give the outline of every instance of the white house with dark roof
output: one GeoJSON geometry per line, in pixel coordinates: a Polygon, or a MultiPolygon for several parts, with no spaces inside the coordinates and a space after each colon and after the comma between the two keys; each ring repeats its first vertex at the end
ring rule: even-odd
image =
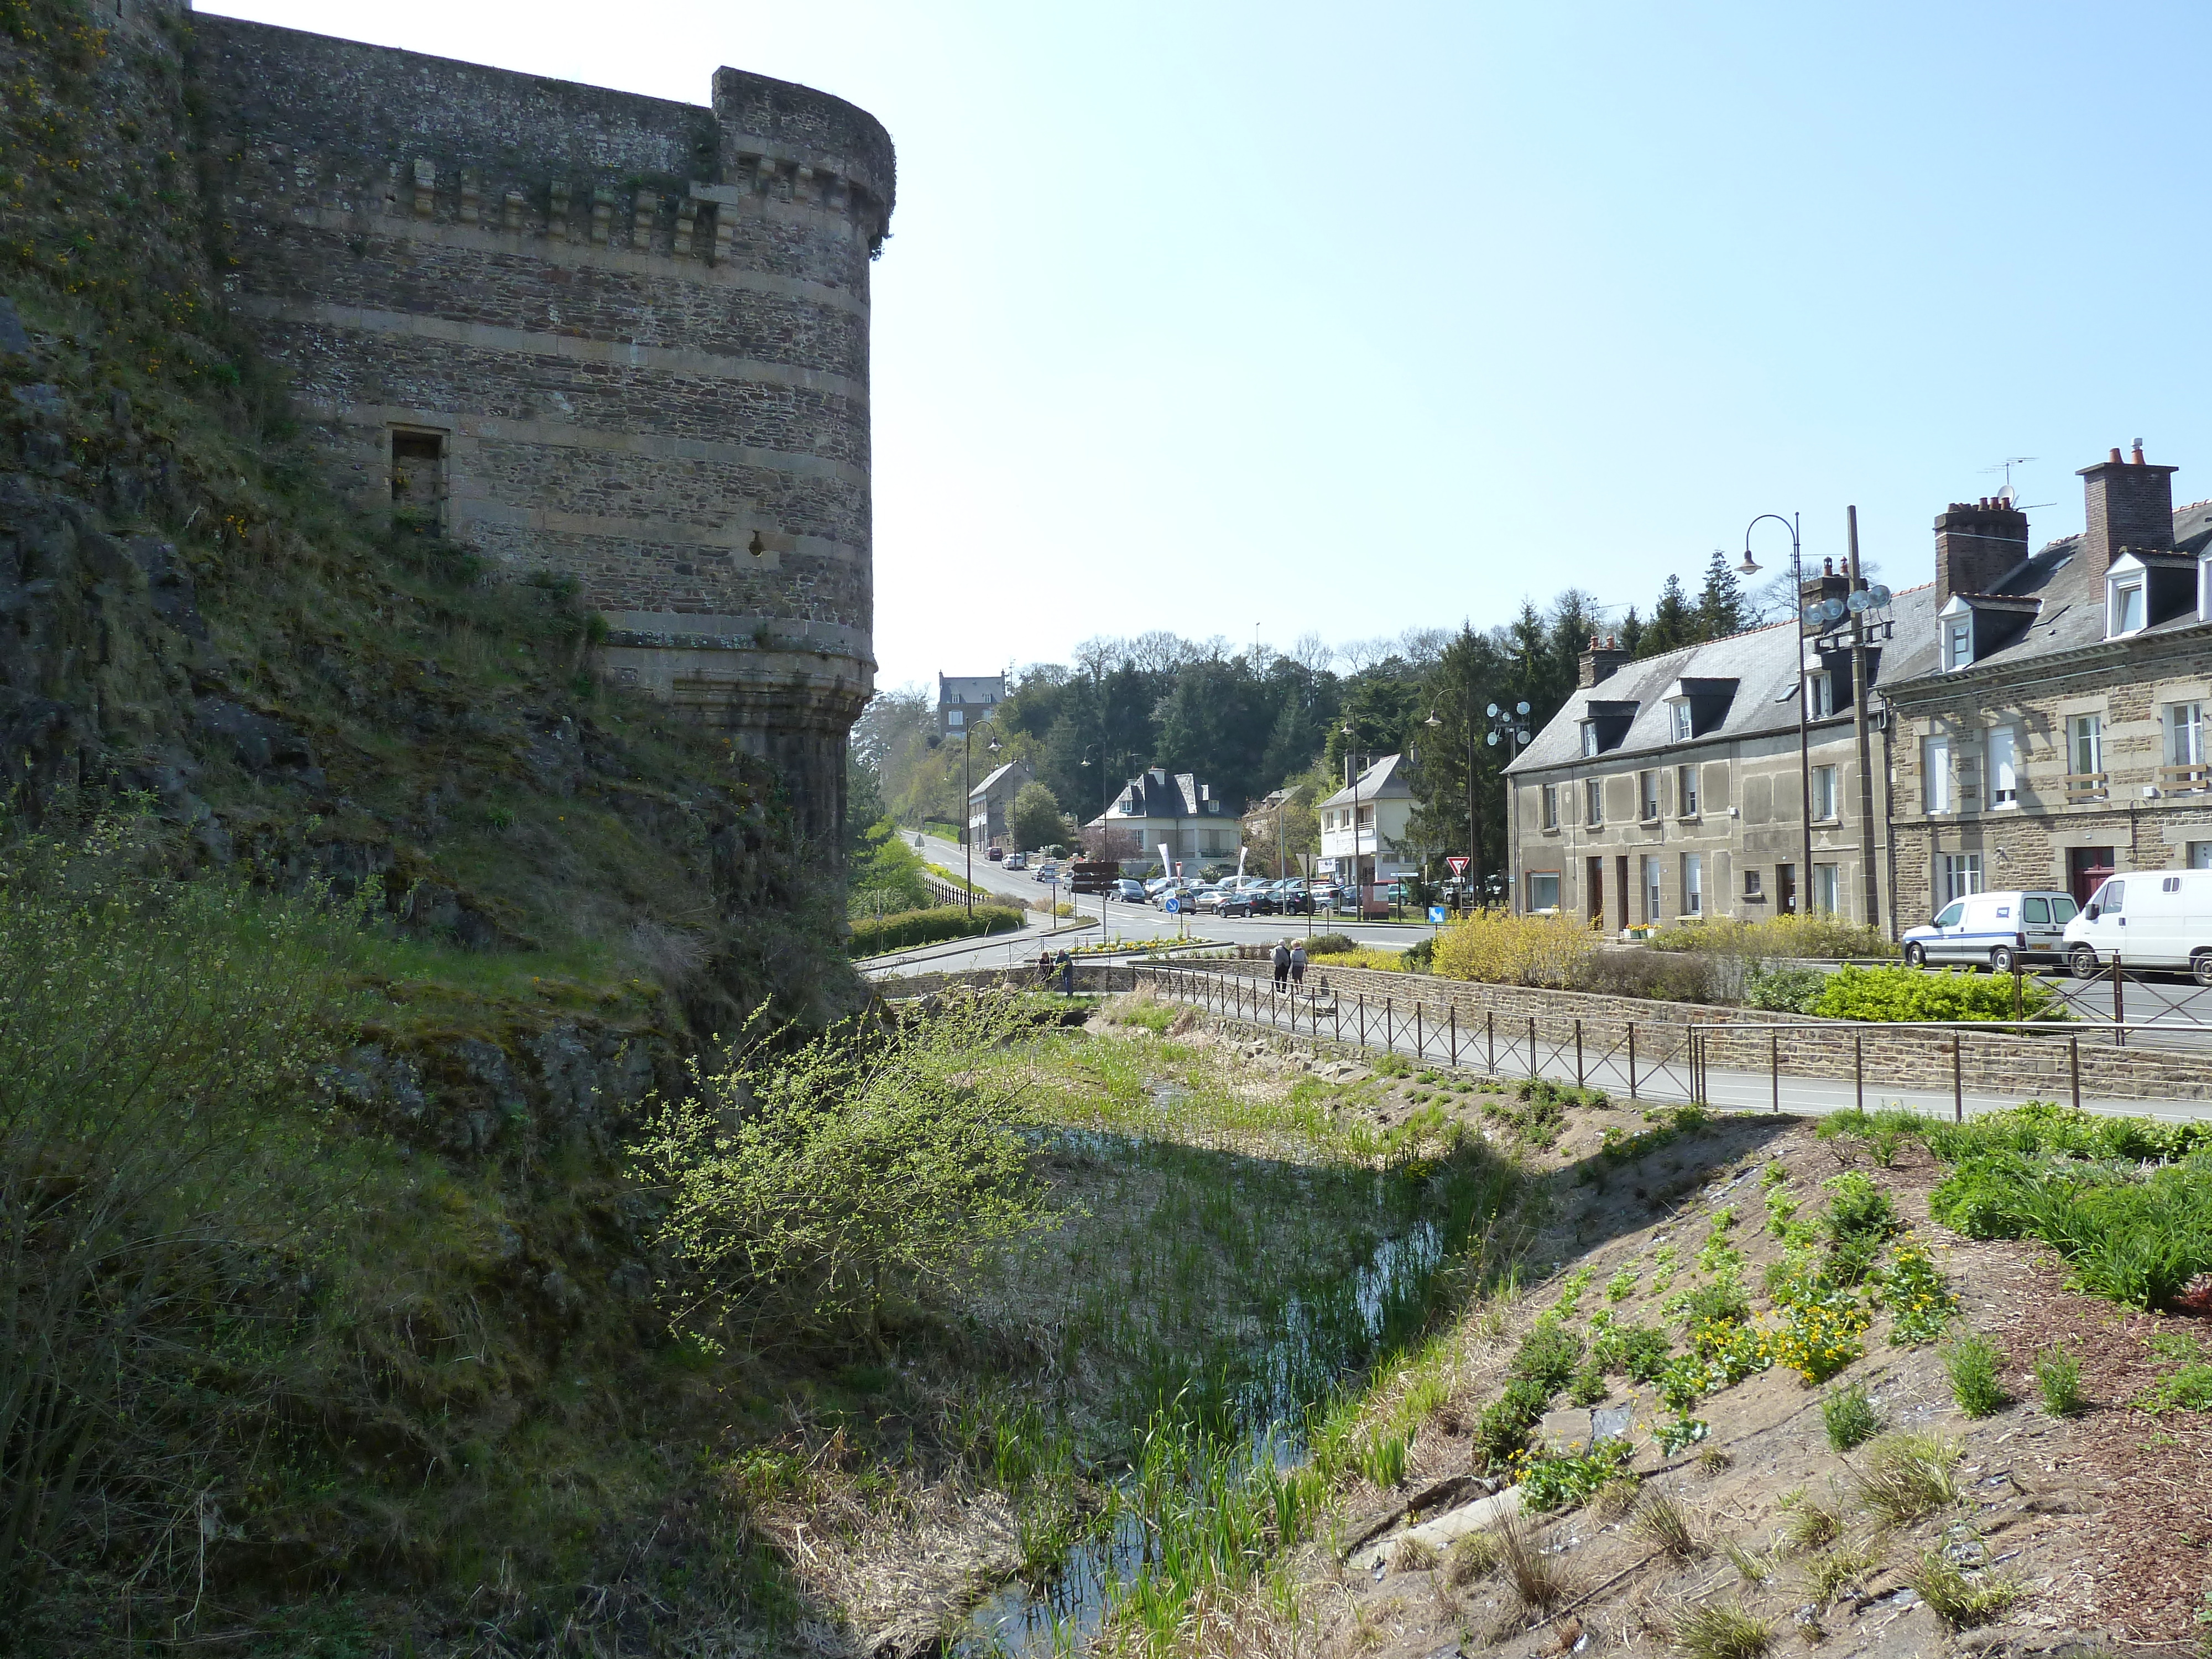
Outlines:
{"type": "MultiPolygon", "coordinates": [[[[1638,660],[1593,641],[1576,692],[1507,770],[1511,903],[1518,912],[1570,912],[1613,933],[1717,915],[1753,920],[1808,909],[1865,921],[1863,862],[1875,860],[1878,895],[1886,884],[1882,744],[1875,738],[1871,780],[1861,775],[1853,726],[1851,658],[1835,633],[1808,637],[1795,620],[1638,660]],[[1801,777],[1797,708],[1801,651],[1806,653],[1808,767],[1801,777]],[[1861,791],[1875,790],[1874,845],[1862,835],[1861,791]],[[1809,872],[1803,851],[1806,798],[1809,796],[1813,845],[1809,872]]],[[[1902,642],[1935,631],[1933,589],[1898,593],[1875,618],[1877,637],[1866,653],[1873,707],[1895,671],[1885,663],[1902,642]]],[[[1843,597],[1849,580],[1828,571],[1807,580],[1806,598],[1843,597]]]]}
{"type": "Polygon", "coordinates": [[[1349,786],[1320,803],[1320,874],[1332,878],[1364,884],[1419,872],[1419,860],[1402,846],[1416,803],[1407,778],[1408,768],[1405,757],[1392,753],[1372,762],[1358,774],[1356,787],[1349,786]]]}
{"type": "Polygon", "coordinates": [[[1159,859],[1164,845],[1168,862],[1192,864],[1183,873],[1195,873],[1195,864],[1235,858],[1240,842],[1242,821],[1208,786],[1191,774],[1174,774],[1155,767],[1130,780],[1106,811],[1085,826],[1095,855],[1132,863],[1159,859]]]}

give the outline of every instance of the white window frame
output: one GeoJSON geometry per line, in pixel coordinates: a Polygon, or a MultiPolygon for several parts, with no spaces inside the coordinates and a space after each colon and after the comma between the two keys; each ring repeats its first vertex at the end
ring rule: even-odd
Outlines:
{"type": "Polygon", "coordinates": [[[2102,717],[2099,713],[2073,714],[2068,718],[2068,771],[2074,775],[2091,775],[2105,772],[2102,756],[2102,717]],[[2084,766],[2085,747],[2087,758],[2091,763],[2084,766]]]}
{"type": "Polygon", "coordinates": [[[1581,722],[1581,755],[1586,758],[1595,757],[1600,753],[1599,738],[1595,720],[1586,720],[1581,722]]]}
{"type": "Polygon", "coordinates": [[[1701,805],[1699,763],[1682,763],[1676,767],[1677,817],[1692,820],[1699,817],[1701,805]]]}
{"type": "Polygon", "coordinates": [[[1584,828],[1602,828],[1604,822],[1603,802],[1604,781],[1601,776],[1584,779],[1584,828]]]}
{"type": "Polygon", "coordinates": [[[1922,810],[1925,815],[1938,815],[1952,811],[1951,743],[1948,736],[1931,736],[1922,740],[1922,810]]]}
{"type": "Polygon", "coordinates": [[[1978,852],[1942,854],[1942,896],[1939,901],[1939,908],[1984,890],[1981,854],[1978,852]]]}
{"type": "Polygon", "coordinates": [[[2133,556],[2124,555],[2114,562],[2107,576],[2107,638],[2122,638],[2141,631],[2148,625],[2148,571],[2133,556]]]}
{"type": "Polygon", "coordinates": [[[1682,884],[1681,914],[1692,916],[1702,915],[1702,888],[1703,854],[1686,853],[1680,855],[1682,884]]]}
{"type": "Polygon", "coordinates": [[[2199,766],[2204,764],[2205,740],[2203,702],[2195,700],[2166,705],[2163,712],[2166,733],[2166,764],[2173,766],[2199,766]]]}
{"type": "Polygon", "coordinates": [[[1840,915],[1842,890],[1840,866],[1834,862],[1816,863],[1813,866],[1812,897],[1812,912],[1816,915],[1840,915]]]}
{"type": "Polygon", "coordinates": [[[1544,871],[1530,870],[1524,873],[1524,891],[1528,913],[1547,908],[1557,911],[1561,902],[1561,872],[1558,871],[1544,871]],[[1550,896],[1547,902],[1539,902],[1540,884],[1548,884],[1550,896]]]}
{"type": "Polygon", "coordinates": [[[1814,767],[1811,770],[1811,787],[1814,822],[1835,822],[1839,817],[1838,767],[1832,764],[1814,767]]]}
{"type": "Polygon", "coordinates": [[[1669,732],[1674,741],[1689,741],[1695,737],[1693,711],[1688,698],[1670,699],[1669,732]]]}
{"type": "Polygon", "coordinates": [[[1540,787],[1540,804],[1541,828],[1546,830],[1557,830],[1559,827],[1558,784],[1547,782],[1540,787]]]}
{"type": "Polygon", "coordinates": [[[1972,613],[1946,618],[1943,625],[1944,669],[1948,672],[1972,666],[1973,661],[1972,613]]]}
{"type": "Polygon", "coordinates": [[[1823,671],[1808,674],[1805,682],[1808,719],[1816,720],[1832,717],[1835,712],[1834,697],[1834,678],[1832,673],[1823,671]]]}
{"type": "Polygon", "coordinates": [[[2018,805],[2019,744],[2016,730],[2008,724],[1990,727],[1985,736],[1988,804],[1992,809],[2013,809],[2018,805]]]}
{"type": "Polygon", "coordinates": [[[1648,769],[1638,772],[1638,821],[1644,823],[1656,822],[1661,817],[1659,772],[1655,769],[1648,769]]]}
{"type": "Polygon", "coordinates": [[[1642,860],[1642,878],[1645,914],[1644,919],[1647,925],[1656,925],[1663,921],[1663,864],[1659,854],[1644,854],[1642,860]]]}

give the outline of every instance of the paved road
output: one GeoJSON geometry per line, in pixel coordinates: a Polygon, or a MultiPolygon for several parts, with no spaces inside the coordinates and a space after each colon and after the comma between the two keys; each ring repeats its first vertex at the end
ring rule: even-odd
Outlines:
{"type": "MultiPolygon", "coordinates": [[[[1261,994],[1243,1006],[1242,1018],[1282,1030],[1353,1042],[1358,1036],[1350,1003],[1340,1006],[1326,991],[1310,998],[1279,999],[1267,994],[1262,981],[1261,994]]],[[[1853,1079],[1826,1079],[1784,1074],[1779,1079],[1778,1109],[1820,1115],[1860,1103],[1853,1079]]],[[[1767,1073],[1729,1072],[1709,1066],[1705,1074],[1706,1103],[1725,1110],[1776,1109],[1776,1083],[1767,1073]]],[[[1574,1053],[1539,1042],[1533,1069],[1524,1043],[1505,1041],[1502,1026],[1494,1074],[1518,1079],[1535,1075],[1560,1082],[1577,1081],[1574,1053]]],[[[1686,1066],[1680,1056],[1655,1055],[1648,1048],[1639,1058],[1633,1098],[1654,1103],[1680,1103],[1692,1098],[1686,1066]]],[[[1435,1063],[1446,1063],[1450,1036],[1435,1028],[1381,1030],[1380,1012],[1370,1006],[1364,1046],[1376,1051],[1394,1051],[1435,1063]]],[[[2212,1118],[2212,1102],[2125,1100],[2083,1097],[2082,1107],[2099,1113],[2176,1120],[2212,1118]]],[[[1899,1105],[1938,1116],[1951,1114],[1954,1102],[1950,1089],[1869,1085],[1863,1094],[1867,1109],[1899,1105]]],[[[1593,1051],[1584,1055],[1580,1080],[1621,1099],[1632,1097],[1626,1054],[1599,1055],[1593,1051]]],[[[2024,1097],[1968,1091],[1962,1097],[1969,1115],[2017,1106],[2024,1097]]],[[[1459,1036],[1459,1065],[1463,1068],[1485,1069],[1488,1059],[1480,1038],[1470,1030],[1459,1036]]],[[[1171,981],[1162,985],[1162,994],[1173,994],[1171,981]]],[[[1200,1005],[1200,996],[1182,999],[1200,1005]]]]}

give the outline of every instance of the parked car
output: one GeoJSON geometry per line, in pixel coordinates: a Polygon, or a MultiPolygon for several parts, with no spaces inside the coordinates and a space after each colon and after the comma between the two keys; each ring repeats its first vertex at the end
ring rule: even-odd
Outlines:
{"type": "Polygon", "coordinates": [[[1027,854],[1018,849],[1006,854],[1004,860],[1004,867],[1010,872],[1025,869],[1027,866],[1027,854]]]}
{"type": "Polygon", "coordinates": [[[2015,962],[2056,961],[2066,951],[2067,928],[2076,913],[2073,900],[2066,893],[2046,890],[1995,891],[1968,896],[1947,906],[1929,924],[1905,930],[1902,939],[1904,959],[1916,966],[1933,962],[1984,964],[1998,973],[2012,973],[2015,962]]]}
{"type": "Polygon", "coordinates": [[[1006,855],[1003,848],[994,846],[987,848],[987,858],[991,860],[1002,860],[1006,855]]]}
{"type": "Polygon", "coordinates": [[[1215,915],[1221,917],[1251,917],[1255,908],[1255,892],[1250,889],[1224,890],[1218,894],[1212,908],[1215,915]]]}
{"type": "Polygon", "coordinates": [[[1168,879],[1151,892],[1151,902],[1164,908],[1166,898],[1172,894],[1182,900],[1182,908],[1186,910],[1194,908],[1194,895],[1201,884],[1193,878],[1182,877],[1174,877],[1168,879]]]}
{"type": "Polygon", "coordinates": [[[1293,878],[1271,884],[1264,891],[1265,896],[1255,907],[1263,913],[1298,914],[1310,911],[1312,907],[1308,884],[1303,878],[1293,878]]]}
{"type": "Polygon", "coordinates": [[[1217,909],[1221,901],[1236,890],[1224,884],[1202,884],[1194,890],[1193,898],[1196,908],[1201,911],[1212,911],[1217,909]]]}
{"type": "Polygon", "coordinates": [[[1057,882],[1060,875],[1059,865],[1054,861],[1048,860],[1040,863],[1031,873],[1033,881],[1042,884],[1057,882]]]}
{"type": "Polygon", "coordinates": [[[1111,897],[1119,901],[1140,904],[1146,902],[1146,896],[1143,882],[1133,878],[1122,878],[1114,881],[1109,890],[1111,897]]]}
{"type": "Polygon", "coordinates": [[[2117,957],[2127,968],[2169,969],[2190,972],[2199,985],[2212,986],[2212,870],[2192,869],[2176,872],[2136,872],[2109,878],[2063,931],[2069,965],[2076,975],[2090,976],[2117,957]]]}

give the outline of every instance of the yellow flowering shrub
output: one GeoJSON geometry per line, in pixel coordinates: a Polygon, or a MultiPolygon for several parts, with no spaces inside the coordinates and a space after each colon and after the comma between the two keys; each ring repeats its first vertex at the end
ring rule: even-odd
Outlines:
{"type": "Polygon", "coordinates": [[[1808,1383],[1816,1384],[1827,1380],[1864,1353],[1863,1336],[1871,1320],[1867,1310],[1845,1297],[1803,1301],[1790,1308],[1785,1323],[1768,1338],[1774,1360],[1798,1372],[1808,1383]]]}
{"type": "Polygon", "coordinates": [[[1440,976],[1474,981],[1567,988],[1576,983],[1582,969],[1597,952],[1597,937],[1584,921],[1569,915],[1541,916],[1478,911],[1443,931],[1434,941],[1433,969],[1440,976]]]}

